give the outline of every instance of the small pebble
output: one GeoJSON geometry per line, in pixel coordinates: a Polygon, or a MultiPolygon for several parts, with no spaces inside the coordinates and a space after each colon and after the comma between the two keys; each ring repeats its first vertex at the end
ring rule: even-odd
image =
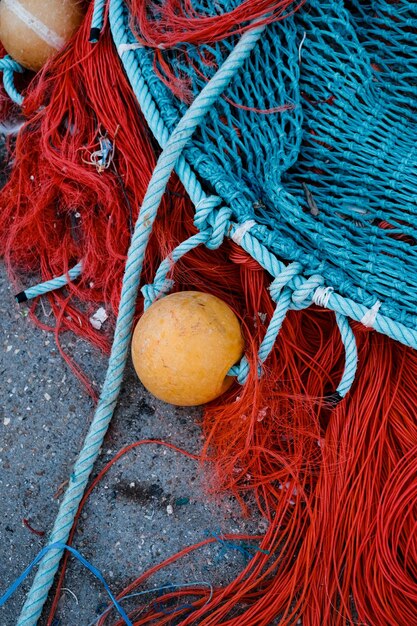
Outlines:
{"type": "Polygon", "coordinates": [[[3,421],[3,423],[6,427],[7,426],[10,424],[11,419],[9,417],[5,417],[3,421]]]}
{"type": "Polygon", "coordinates": [[[47,393],[44,393],[44,397],[46,401],[50,401],[51,400],[51,396],[47,393]]]}
{"type": "Polygon", "coordinates": [[[168,516],[169,515],[173,515],[173,509],[172,505],[168,505],[166,508],[168,516]]]}

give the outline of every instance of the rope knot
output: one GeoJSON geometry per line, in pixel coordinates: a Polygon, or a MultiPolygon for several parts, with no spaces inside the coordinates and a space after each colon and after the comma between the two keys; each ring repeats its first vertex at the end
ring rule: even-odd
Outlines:
{"type": "Polygon", "coordinates": [[[320,275],[312,275],[299,286],[293,290],[292,297],[292,308],[298,310],[304,309],[309,307],[314,301],[314,296],[317,288],[322,286],[324,283],[324,278],[320,275]]]}
{"type": "Polygon", "coordinates": [[[161,280],[156,280],[154,283],[145,285],[140,289],[144,297],[144,311],[151,306],[151,304],[165,295],[171,290],[174,284],[174,281],[170,279],[165,278],[161,280]]]}
{"type": "Polygon", "coordinates": [[[209,249],[216,249],[220,247],[230,228],[230,220],[232,213],[231,208],[224,206],[219,207],[222,202],[221,198],[213,195],[202,199],[196,206],[196,212],[194,220],[194,225],[202,232],[207,230],[210,234],[209,240],[205,243],[209,249]]]}
{"type": "Polygon", "coordinates": [[[209,217],[209,221],[211,225],[211,234],[210,238],[207,242],[206,245],[209,249],[214,250],[220,247],[222,244],[231,227],[230,219],[232,215],[232,211],[229,207],[223,206],[217,211],[213,211],[211,219],[209,217]]]}
{"type": "Polygon", "coordinates": [[[211,196],[204,196],[198,203],[195,208],[194,224],[199,231],[203,231],[209,229],[209,218],[217,207],[219,207],[222,202],[221,198],[212,194],[211,196]]]}
{"type": "Polygon", "coordinates": [[[273,281],[270,286],[269,289],[271,297],[274,302],[277,302],[284,287],[288,285],[294,277],[300,274],[303,269],[302,265],[298,262],[294,262],[289,265],[285,267],[273,281]]]}
{"type": "MultiPolygon", "coordinates": [[[[246,356],[243,356],[240,362],[233,366],[228,372],[228,376],[235,376],[240,385],[244,385],[248,377],[250,369],[248,360],[247,360],[246,356]]],[[[261,375],[261,370],[259,370],[259,375],[261,375]]]]}

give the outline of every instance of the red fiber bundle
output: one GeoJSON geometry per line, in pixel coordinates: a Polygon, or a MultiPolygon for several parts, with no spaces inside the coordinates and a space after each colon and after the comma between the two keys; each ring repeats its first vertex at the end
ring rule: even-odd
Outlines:
{"type": "MultiPolygon", "coordinates": [[[[344,353],[333,313],[317,309],[289,313],[260,381],[255,375],[257,351],[274,308],[267,288],[272,279],[237,246],[226,242],[217,252],[201,248],[189,254],[172,270],[177,289],[197,289],[215,294],[230,304],[242,321],[251,372],[251,379],[207,407],[204,419],[206,442],[202,457],[216,467],[217,489],[231,489],[246,509],[246,494],[254,494],[260,512],[269,520],[269,528],[249,566],[228,586],[216,590],[209,603],[207,595],[192,589],[170,593],[158,602],[186,599],[196,610],[180,609],[173,615],[159,612],[153,603],[132,617],[136,625],[159,624],[251,626],[294,625],[300,618],[304,626],[334,626],[363,623],[373,626],[411,626],[416,623],[417,593],[417,424],[414,401],[417,391],[417,355],[412,351],[355,323],[360,362],[354,386],[346,399],[335,407],[324,401],[338,386],[344,365],[344,353]]],[[[17,280],[30,284],[29,273],[39,272],[44,280],[61,274],[83,259],[82,279],[48,297],[57,321],[54,333],[68,328],[105,350],[111,338],[92,328],[88,321],[90,309],[103,301],[116,315],[130,234],[154,167],[158,151],[123,72],[107,27],[97,45],[88,44],[91,11],[69,46],[29,85],[24,110],[27,121],[18,138],[10,180],[0,194],[0,253],[4,255],[17,280]],[[109,168],[99,173],[91,157],[104,135],[116,146],[109,168]]],[[[162,3],[131,1],[132,15],[148,45],[169,46],[182,41],[212,41],[247,28],[251,21],[269,13],[268,19],[280,19],[293,4],[287,1],[247,0],[223,17],[198,17],[189,1],[170,0],[162,3]]],[[[142,282],[152,281],[156,267],[174,246],[194,233],[192,204],[174,175],[162,204],[147,254],[142,282]]],[[[152,570],[123,590],[121,597],[145,582],[152,570]]]]}
{"type": "MultiPolygon", "coordinates": [[[[139,111],[137,103],[122,70],[108,30],[94,48],[88,42],[91,11],[71,45],[38,75],[27,91],[24,110],[27,121],[18,137],[14,158],[15,164],[9,181],[0,194],[1,217],[0,250],[14,274],[30,285],[30,273],[39,272],[43,281],[62,274],[83,259],[83,278],[69,288],[71,298],[56,291],[49,299],[61,330],[70,329],[105,350],[110,340],[93,329],[88,321],[90,310],[73,304],[73,296],[89,304],[105,301],[116,313],[120,294],[121,282],[132,227],[156,162],[156,147],[139,111]],[[99,173],[93,163],[88,163],[104,133],[115,143],[114,161],[108,169],[99,173]]],[[[176,210],[189,202],[177,180],[173,179],[162,206],[149,248],[144,275],[150,280],[161,259],[183,236],[184,232],[176,233],[176,224],[168,217],[174,196],[176,210]]]]}
{"type": "MultiPolygon", "coordinates": [[[[340,373],[341,346],[332,314],[312,311],[291,314],[284,325],[268,371],[253,393],[250,385],[243,388],[238,397],[208,409],[204,419],[211,460],[214,451],[219,476],[227,486],[241,494],[246,490],[255,490],[261,511],[269,518],[270,525],[258,551],[239,577],[223,589],[217,589],[211,601],[201,591],[189,589],[168,594],[130,614],[135,626],[155,624],[259,626],[304,624],[308,626],[368,624],[372,626],[409,626],[415,623],[417,600],[417,540],[416,535],[417,493],[417,425],[415,414],[417,359],[414,352],[358,325],[355,329],[360,359],[356,384],[349,397],[332,410],[320,400],[321,395],[337,383],[340,373]],[[175,619],[159,609],[166,602],[172,612],[176,605],[175,619]]],[[[123,590],[120,598],[144,584],[153,569],[123,590]]],[[[250,292],[253,297],[267,296],[262,288],[250,292]]],[[[111,622],[103,618],[100,626],[111,622]]]]}
{"type": "MultiPolygon", "coordinates": [[[[139,37],[146,46],[158,48],[171,48],[178,44],[185,43],[199,44],[223,40],[233,34],[241,33],[253,26],[255,19],[259,25],[281,20],[299,8],[306,0],[245,0],[237,5],[235,9],[228,12],[222,12],[218,9],[218,15],[210,15],[199,12],[194,8],[192,0],[166,0],[162,2],[151,0],[140,2],[136,0],[128,1],[134,27],[136,26],[139,37]]],[[[213,7],[208,2],[211,12],[213,7]]]]}

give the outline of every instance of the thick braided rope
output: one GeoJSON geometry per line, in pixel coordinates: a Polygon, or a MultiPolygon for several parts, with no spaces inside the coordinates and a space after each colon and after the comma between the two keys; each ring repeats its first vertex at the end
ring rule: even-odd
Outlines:
{"type": "MultiPolygon", "coordinates": [[[[240,242],[241,247],[259,263],[269,273],[274,276],[278,276],[283,270],[285,266],[269,249],[258,240],[263,234],[264,226],[256,226],[249,232],[245,233],[240,242]]],[[[417,349],[417,331],[411,329],[406,326],[387,317],[379,312],[373,323],[372,327],[376,330],[399,342],[412,348],[417,349]]],[[[341,314],[354,320],[360,322],[369,311],[367,307],[357,303],[350,299],[331,291],[325,308],[327,308],[341,314]]],[[[288,285],[293,291],[301,287],[306,280],[300,275],[294,277],[288,285]]],[[[312,303],[321,304],[319,301],[316,301],[313,293],[312,303]]]]}
{"type": "MultiPolygon", "coordinates": [[[[223,91],[234,75],[240,68],[261,35],[264,27],[257,27],[242,36],[239,42],[216,74],[197,97],[177,126],[159,158],[145,197],[130,245],[123,282],[120,305],[108,368],[100,399],[82,450],[74,467],[70,482],[49,539],[50,543],[66,543],[73,521],[116,405],[128,352],[136,300],[144,257],[148,241],[160,203],[170,176],[183,149],[209,109],[223,91]]],[[[18,626],[31,626],[35,624],[40,615],[58,567],[63,552],[56,552],[46,556],[40,566],[18,621],[18,626]]]]}
{"type": "Polygon", "coordinates": [[[336,320],[344,347],[345,351],[345,366],[340,383],[337,389],[337,393],[340,398],[344,398],[351,388],[356,374],[358,359],[356,339],[351,328],[347,317],[337,312],[336,313],[336,320]]]}
{"type": "Polygon", "coordinates": [[[20,106],[23,104],[23,99],[22,95],[18,92],[14,84],[14,73],[22,73],[24,70],[20,64],[15,61],[8,55],[0,59],[0,69],[3,73],[3,82],[4,88],[11,100],[20,106]]]}

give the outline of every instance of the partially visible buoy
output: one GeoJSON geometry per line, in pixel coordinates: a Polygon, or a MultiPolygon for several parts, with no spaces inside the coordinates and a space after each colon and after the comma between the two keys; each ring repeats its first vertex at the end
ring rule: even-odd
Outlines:
{"type": "Polygon", "coordinates": [[[156,397],[170,404],[187,406],[204,404],[216,398],[229,388],[233,381],[232,377],[227,376],[228,371],[242,357],[244,345],[239,320],[227,304],[215,296],[199,292],[192,291],[173,294],[155,302],[144,314],[135,328],[132,343],[132,356],[135,369],[143,385],[156,397]]]}
{"type": "Polygon", "coordinates": [[[9,55],[24,67],[36,71],[42,68],[46,61],[62,49],[81,23],[84,14],[80,0],[0,0],[0,40],[9,55]]]}

